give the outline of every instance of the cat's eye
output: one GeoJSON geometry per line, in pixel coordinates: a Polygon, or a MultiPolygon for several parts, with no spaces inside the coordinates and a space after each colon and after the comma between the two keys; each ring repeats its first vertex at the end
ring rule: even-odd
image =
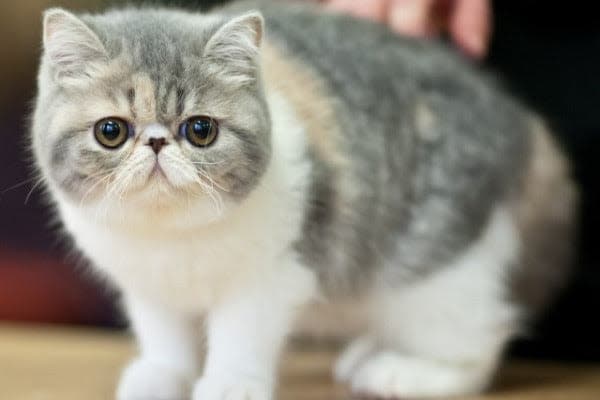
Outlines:
{"type": "Polygon", "coordinates": [[[101,120],[96,123],[94,127],[94,135],[96,140],[103,146],[110,149],[116,149],[126,142],[130,135],[130,128],[127,122],[119,118],[114,117],[110,117],[101,120]]]}
{"type": "Polygon", "coordinates": [[[212,118],[205,116],[195,116],[190,118],[180,125],[179,131],[180,135],[186,138],[188,142],[197,147],[205,147],[211,145],[216,139],[218,135],[218,122],[212,118]]]}

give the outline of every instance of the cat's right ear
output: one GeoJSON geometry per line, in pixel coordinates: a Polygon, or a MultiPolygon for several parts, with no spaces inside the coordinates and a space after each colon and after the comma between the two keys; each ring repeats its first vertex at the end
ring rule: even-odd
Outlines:
{"type": "Polygon", "coordinates": [[[259,53],[264,31],[264,20],[262,14],[257,11],[251,11],[228,21],[214,33],[205,46],[203,55],[207,59],[219,65],[219,72],[227,77],[230,82],[246,83],[255,81],[257,76],[259,53]]]}
{"type": "Polygon", "coordinates": [[[43,27],[43,41],[45,57],[56,72],[56,76],[61,77],[79,78],[89,76],[91,71],[99,64],[108,61],[108,55],[102,43],[96,34],[82,21],[74,15],[60,8],[52,8],[44,12],[43,27]]]}

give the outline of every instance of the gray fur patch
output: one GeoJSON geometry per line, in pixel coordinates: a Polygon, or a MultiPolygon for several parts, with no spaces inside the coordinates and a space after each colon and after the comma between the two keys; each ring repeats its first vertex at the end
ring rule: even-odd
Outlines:
{"type": "Polygon", "coordinates": [[[269,6],[264,8],[267,24],[267,34],[292,60],[314,70],[327,83],[330,96],[336,100],[336,115],[344,135],[336,146],[351,163],[348,169],[329,171],[323,160],[313,156],[315,164],[312,201],[308,210],[304,236],[298,244],[298,249],[308,263],[318,272],[326,292],[333,294],[348,294],[370,286],[375,278],[392,285],[404,284],[435,272],[446,265],[478,238],[493,209],[507,200],[520,181],[527,158],[529,130],[527,123],[528,113],[491,80],[445,48],[433,43],[399,37],[381,26],[347,17],[312,12],[310,7],[298,6],[294,8],[269,6]],[[429,120],[423,123],[423,107],[429,120]]]}

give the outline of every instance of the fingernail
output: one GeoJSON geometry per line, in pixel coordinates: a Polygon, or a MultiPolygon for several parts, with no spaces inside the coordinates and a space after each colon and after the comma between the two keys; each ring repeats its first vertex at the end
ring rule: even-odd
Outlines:
{"type": "Polygon", "coordinates": [[[487,46],[485,40],[481,35],[476,34],[472,34],[464,37],[464,43],[465,51],[470,55],[477,58],[481,58],[485,55],[487,46]]]}
{"type": "Polygon", "coordinates": [[[424,16],[424,9],[415,2],[407,2],[401,7],[394,7],[390,10],[390,14],[388,18],[388,22],[391,27],[398,32],[410,35],[423,35],[426,31],[426,22],[424,16]]]}

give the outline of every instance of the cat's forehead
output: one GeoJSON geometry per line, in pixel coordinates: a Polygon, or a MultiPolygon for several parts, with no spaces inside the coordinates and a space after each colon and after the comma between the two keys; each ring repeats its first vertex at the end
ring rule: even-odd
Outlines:
{"type": "Polygon", "coordinates": [[[87,88],[83,90],[91,95],[89,101],[101,101],[106,107],[88,106],[87,110],[92,113],[97,113],[94,118],[101,118],[112,106],[113,112],[138,124],[145,124],[159,122],[168,125],[198,114],[209,115],[215,118],[226,118],[231,112],[231,104],[234,100],[234,96],[228,95],[222,86],[200,76],[191,76],[166,73],[157,75],[152,69],[133,69],[124,64],[120,65],[119,59],[114,61],[118,65],[112,66],[111,74],[96,84],[93,88],[103,88],[99,91],[87,88]]]}
{"type": "Polygon", "coordinates": [[[207,16],[200,14],[192,14],[169,10],[151,9],[127,9],[96,15],[81,16],[92,30],[96,32],[109,54],[114,58],[121,56],[128,59],[135,68],[154,75],[159,75],[168,71],[169,75],[179,74],[183,71],[184,59],[201,56],[203,47],[210,36],[218,26],[220,19],[214,16],[207,16]]]}
{"type": "Polygon", "coordinates": [[[112,58],[111,62],[99,77],[95,87],[102,88],[102,92],[122,109],[128,109],[127,116],[139,122],[150,122],[157,121],[167,123],[190,114],[201,112],[212,115],[221,113],[216,107],[228,103],[225,88],[209,79],[204,72],[201,54],[206,41],[217,25],[214,18],[162,10],[126,10],[106,14],[84,17],[85,22],[98,34],[112,58]]]}

